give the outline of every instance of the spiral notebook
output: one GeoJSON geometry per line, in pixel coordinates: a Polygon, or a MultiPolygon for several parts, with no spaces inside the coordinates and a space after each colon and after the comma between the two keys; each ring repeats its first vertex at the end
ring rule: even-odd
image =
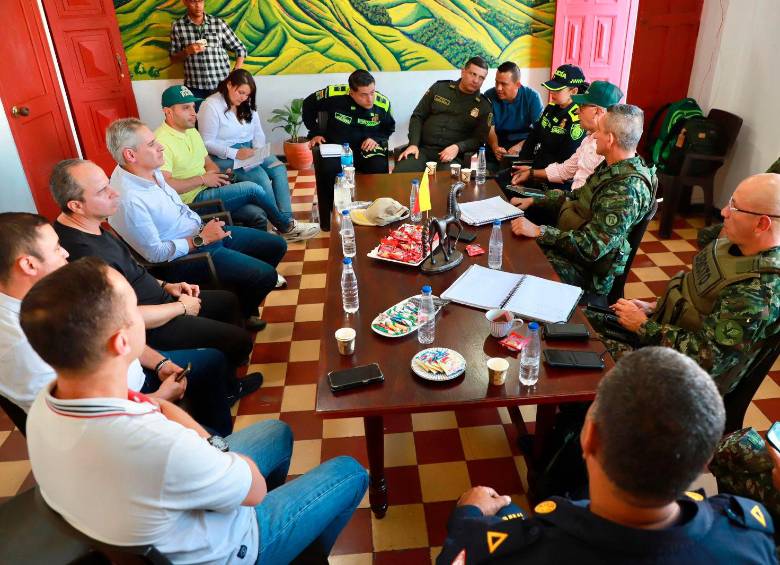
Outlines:
{"type": "Polygon", "coordinates": [[[460,204],[461,216],[462,220],[468,224],[474,226],[478,226],[491,223],[496,220],[504,220],[514,218],[523,215],[523,211],[512,205],[498,196],[487,199],[462,203],[460,204]]]}
{"type": "Polygon", "coordinates": [[[441,294],[441,298],[462,304],[486,310],[497,308],[507,309],[524,318],[545,322],[566,322],[581,298],[583,291],[578,287],[526,274],[519,274],[486,268],[479,265],[472,265],[446,290],[441,294]]]}

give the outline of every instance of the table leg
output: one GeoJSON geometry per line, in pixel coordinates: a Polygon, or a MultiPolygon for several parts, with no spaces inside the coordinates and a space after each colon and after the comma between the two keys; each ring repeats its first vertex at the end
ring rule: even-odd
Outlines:
{"type": "Polygon", "coordinates": [[[371,416],[364,419],[370,480],[369,485],[369,499],[371,508],[377,518],[381,519],[385,516],[388,506],[387,487],[384,470],[384,439],[383,416],[371,416]]]}
{"type": "Polygon", "coordinates": [[[553,428],[558,405],[554,404],[539,404],[537,410],[533,447],[533,461],[535,464],[540,461],[544,452],[545,444],[548,440],[553,428]]]}

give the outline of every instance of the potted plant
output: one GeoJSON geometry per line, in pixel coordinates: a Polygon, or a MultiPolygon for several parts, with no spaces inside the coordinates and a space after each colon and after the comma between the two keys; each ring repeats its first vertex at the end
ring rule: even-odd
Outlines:
{"type": "Polygon", "coordinates": [[[289,166],[294,169],[302,170],[311,168],[313,161],[313,156],[306,137],[299,136],[299,130],[302,124],[302,114],[303,98],[296,98],[283,108],[272,110],[272,116],[268,121],[279,124],[272,129],[283,129],[290,138],[284,142],[284,152],[289,166]]]}

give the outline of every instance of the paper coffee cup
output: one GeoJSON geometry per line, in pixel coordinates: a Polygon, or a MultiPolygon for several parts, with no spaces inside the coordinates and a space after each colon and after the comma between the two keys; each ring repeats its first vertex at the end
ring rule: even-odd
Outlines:
{"type": "Polygon", "coordinates": [[[491,384],[496,385],[503,385],[506,379],[506,375],[510,364],[503,358],[490,358],[486,363],[491,384]]]}
{"type": "Polygon", "coordinates": [[[343,355],[350,355],[354,353],[355,345],[356,331],[352,328],[339,328],[335,333],[339,353],[343,355]]]}
{"type": "Polygon", "coordinates": [[[462,168],[461,171],[461,180],[464,182],[470,182],[471,178],[471,169],[467,168],[462,168]]]}
{"type": "Polygon", "coordinates": [[[451,176],[456,179],[459,179],[461,175],[461,165],[457,163],[453,163],[450,167],[451,172],[451,176]]]}
{"type": "Polygon", "coordinates": [[[436,174],[437,162],[433,161],[428,161],[430,162],[426,162],[426,171],[428,175],[432,175],[436,174]]]}

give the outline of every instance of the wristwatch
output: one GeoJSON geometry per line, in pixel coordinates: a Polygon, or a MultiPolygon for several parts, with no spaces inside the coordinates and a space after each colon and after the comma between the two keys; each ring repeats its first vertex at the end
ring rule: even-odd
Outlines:
{"type": "Polygon", "coordinates": [[[211,435],[207,440],[210,445],[223,452],[229,452],[229,446],[226,440],[222,437],[218,435],[211,435]]]}
{"type": "Polygon", "coordinates": [[[194,247],[197,248],[201,247],[205,245],[205,242],[203,238],[199,232],[197,235],[193,236],[192,240],[193,242],[194,247]]]}
{"type": "Polygon", "coordinates": [[[540,227],[539,225],[540,232],[538,237],[542,237],[545,233],[547,228],[547,225],[541,225],[540,227]]]}

